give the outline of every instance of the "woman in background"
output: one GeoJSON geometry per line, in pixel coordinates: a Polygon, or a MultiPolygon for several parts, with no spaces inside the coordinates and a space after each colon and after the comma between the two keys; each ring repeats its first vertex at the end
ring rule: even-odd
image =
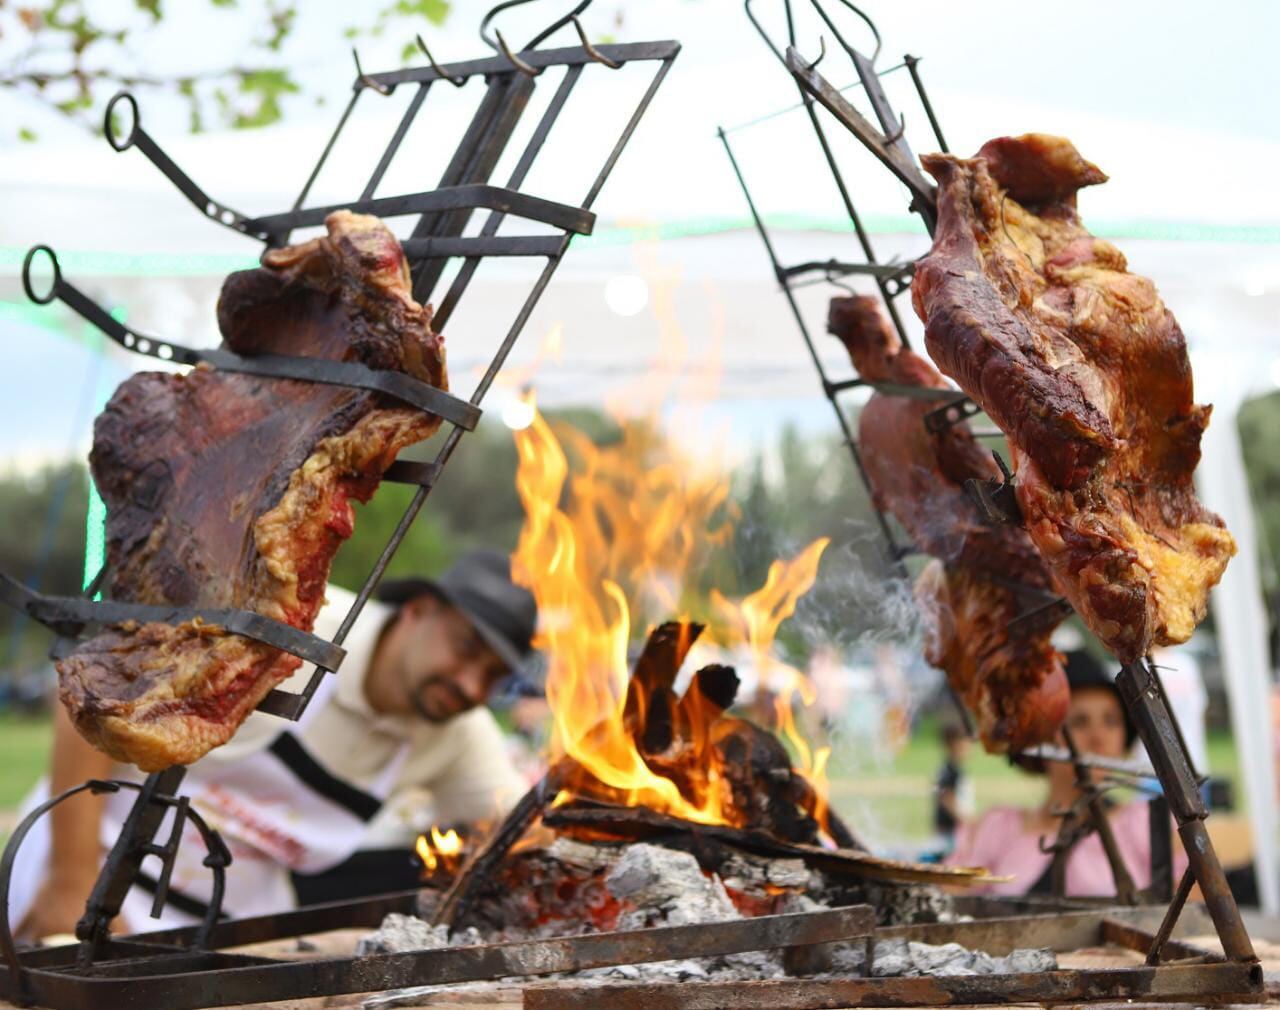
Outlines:
{"type": "MultiPolygon", "coordinates": [[[[1062,812],[1071,809],[1080,796],[1073,765],[1055,761],[1023,766],[1046,777],[1048,788],[1044,801],[1036,808],[995,807],[961,829],[955,850],[946,861],[952,865],[983,866],[993,875],[1013,878],[977,889],[978,893],[1009,895],[1050,894],[1052,854],[1041,851],[1040,840],[1053,841],[1062,825],[1062,812]]],[[[1115,684],[1095,659],[1083,650],[1067,654],[1066,673],[1072,691],[1066,724],[1080,753],[1119,759],[1126,758],[1136,736],[1115,684]]],[[[1150,835],[1146,802],[1115,803],[1108,798],[1108,816],[1118,847],[1137,888],[1150,885],[1150,835]]],[[[1098,835],[1092,831],[1072,849],[1066,864],[1066,894],[1073,896],[1106,896],[1116,894],[1115,880],[1098,835]]],[[[1175,876],[1185,867],[1185,855],[1175,853],[1175,876]]],[[[1096,780],[1106,776],[1100,769],[1091,770],[1096,780]]]]}

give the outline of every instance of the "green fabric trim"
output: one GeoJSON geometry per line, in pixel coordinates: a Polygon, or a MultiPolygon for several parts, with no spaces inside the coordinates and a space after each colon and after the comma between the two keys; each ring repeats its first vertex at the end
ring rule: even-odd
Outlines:
{"type": "MultiPolygon", "coordinates": [[[[254,254],[181,254],[149,253],[129,254],[106,251],[63,250],[58,253],[61,267],[67,278],[90,275],[139,276],[219,276],[258,265],[254,254]]],[[[1217,223],[1135,220],[1090,221],[1091,231],[1101,237],[1193,242],[1218,242],[1256,244],[1280,244],[1280,225],[1221,224],[1217,223]]],[[[751,218],[726,216],[689,219],[648,225],[608,225],[599,227],[594,235],[575,238],[574,243],[578,247],[615,246],[647,241],[718,234],[754,229],[751,218]]],[[[838,217],[798,214],[777,214],[765,218],[768,229],[779,231],[853,232],[847,220],[838,217]]],[[[871,234],[924,234],[920,219],[912,215],[869,215],[863,218],[864,228],[871,234]]],[[[27,250],[13,247],[0,247],[0,272],[17,274],[27,250]]]]}

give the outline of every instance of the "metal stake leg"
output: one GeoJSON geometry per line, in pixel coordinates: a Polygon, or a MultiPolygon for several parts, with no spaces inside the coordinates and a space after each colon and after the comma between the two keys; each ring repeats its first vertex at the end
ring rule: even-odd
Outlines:
{"type": "Polygon", "coordinates": [[[1189,868],[1199,886],[1227,958],[1240,961],[1256,961],[1256,955],[1223,871],[1204,824],[1207,813],[1190,761],[1166,706],[1154,674],[1142,660],[1125,664],[1115,680],[1164,789],[1189,861],[1189,868]]]}

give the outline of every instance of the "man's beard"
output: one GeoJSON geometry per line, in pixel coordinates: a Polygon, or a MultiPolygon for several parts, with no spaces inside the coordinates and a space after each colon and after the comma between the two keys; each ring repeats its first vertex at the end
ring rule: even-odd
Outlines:
{"type": "Polygon", "coordinates": [[[448,674],[436,674],[423,679],[411,693],[412,702],[417,712],[426,720],[435,724],[442,724],[475,706],[471,702],[448,674]]]}

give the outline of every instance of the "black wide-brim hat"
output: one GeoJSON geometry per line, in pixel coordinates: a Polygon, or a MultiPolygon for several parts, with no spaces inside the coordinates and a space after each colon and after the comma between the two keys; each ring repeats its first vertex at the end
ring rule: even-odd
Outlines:
{"type": "Polygon", "coordinates": [[[477,550],[464,554],[438,579],[408,578],[385,581],[375,593],[382,602],[398,605],[423,595],[434,595],[455,608],[465,616],[484,640],[511,670],[515,670],[531,653],[537,618],[537,603],[529,590],[512,582],[509,558],[497,551],[477,550]]]}

